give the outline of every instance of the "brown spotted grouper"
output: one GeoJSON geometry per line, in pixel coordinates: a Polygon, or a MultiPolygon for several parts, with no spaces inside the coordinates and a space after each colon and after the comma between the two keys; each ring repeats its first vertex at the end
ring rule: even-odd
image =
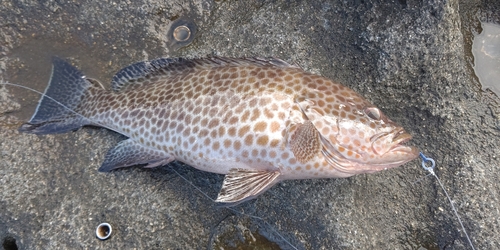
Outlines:
{"type": "Polygon", "coordinates": [[[102,126],[129,137],[108,152],[99,171],[105,171],[141,164],[151,167],[164,165],[176,159],[201,170],[226,175],[221,191],[216,201],[227,203],[238,202],[255,197],[282,180],[292,179],[348,177],[357,174],[374,172],[399,166],[417,157],[417,148],[402,145],[412,137],[387,117],[377,108],[352,90],[321,76],[312,74],[278,59],[245,58],[176,59],[164,58],[134,64],[119,71],[113,78],[111,91],[105,90],[98,81],[87,78],[75,68],[68,63],[56,58],[49,84],[31,120],[20,127],[20,131],[37,134],[61,133],[77,129],[85,125],[102,126]]]}

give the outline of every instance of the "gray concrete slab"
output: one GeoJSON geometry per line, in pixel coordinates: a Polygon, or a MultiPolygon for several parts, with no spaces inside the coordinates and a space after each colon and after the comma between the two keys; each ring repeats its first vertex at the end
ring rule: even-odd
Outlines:
{"type": "MultiPolygon", "coordinates": [[[[472,70],[471,42],[473,34],[480,31],[480,21],[500,22],[500,8],[497,1],[412,1],[167,1],[7,1],[0,2],[0,79],[42,90],[46,87],[50,71],[50,58],[55,55],[69,59],[89,76],[107,84],[115,72],[133,62],[165,56],[201,57],[213,55],[241,57],[246,56],[276,56],[340,82],[359,92],[415,136],[411,143],[437,161],[437,173],[450,195],[477,249],[500,249],[499,174],[500,129],[498,97],[482,90],[472,70]],[[171,24],[180,18],[197,24],[196,38],[185,48],[167,38],[171,24]]],[[[230,210],[218,207],[208,197],[214,199],[222,183],[222,176],[199,171],[181,164],[151,169],[132,168],[108,173],[97,172],[105,153],[123,137],[104,129],[84,128],[76,132],[59,135],[37,136],[17,133],[17,127],[29,118],[39,98],[37,94],[10,87],[0,87],[0,239],[5,249],[95,249],[424,249],[470,249],[446,198],[433,177],[427,175],[417,159],[397,169],[343,179],[287,181],[275,186],[257,199],[230,210]],[[101,221],[113,225],[113,236],[105,241],[97,240],[93,231],[101,221]]]]}

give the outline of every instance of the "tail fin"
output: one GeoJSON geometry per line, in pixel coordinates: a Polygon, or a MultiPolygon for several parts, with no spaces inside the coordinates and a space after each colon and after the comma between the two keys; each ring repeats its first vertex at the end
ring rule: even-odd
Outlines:
{"type": "Polygon", "coordinates": [[[70,64],[59,58],[54,58],[52,71],[48,86],[41,98],[33,116],[30,121],[22,125],[18,130],[21,132],[36,134],[45,134],[62,133],[77,129],[90,123],[87,118],[79,114],[77,108],[89,87],[91,87],[91,82],[86,79],[83,74],[70,64]]]}

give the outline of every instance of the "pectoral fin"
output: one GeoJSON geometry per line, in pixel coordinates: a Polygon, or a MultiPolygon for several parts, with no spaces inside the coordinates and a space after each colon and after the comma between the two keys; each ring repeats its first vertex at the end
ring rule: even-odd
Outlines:
{"type": "Polygon", "coordinates": [[[225,177],[222,188],[215,202],[230,203],[241,202],[245,200],[251,199],[259,195],[271,187],[278,182],[277,177],[281,174],[277,171],[267,171],[257,170],[239,169],[235,168],[230,170],[228,174],[225,177]]]}
{"type": "Polygon", "coordinates": [[[322,146],[320,139],[319,134],[315,127],[311,121],[307,120],[302,124],[296,125],[297,127],[293,132],[290,139],[289,144],[292,151],[295,157],[299,162],[304,163],[312,159],[321,152],[322,146]]]}

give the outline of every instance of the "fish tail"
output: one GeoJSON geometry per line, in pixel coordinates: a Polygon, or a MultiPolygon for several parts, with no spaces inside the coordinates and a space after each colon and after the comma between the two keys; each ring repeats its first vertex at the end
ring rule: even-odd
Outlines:
{"type": "Polygon", "coordinates": [[[79,113],[78,108],[82,102],[86,93],[92,85],[91,81],[87,80],[83,74],[77,69],[63,60],[55,57],[53,61],[52,71],[49,83],[40,100],[34,114],[29,122],[22,125],[18,130],[21,132],[36,134],[46,134],[63,133],[68,131],[75,130],[85,125],[91,124],[89,119],[79,113]]]}

